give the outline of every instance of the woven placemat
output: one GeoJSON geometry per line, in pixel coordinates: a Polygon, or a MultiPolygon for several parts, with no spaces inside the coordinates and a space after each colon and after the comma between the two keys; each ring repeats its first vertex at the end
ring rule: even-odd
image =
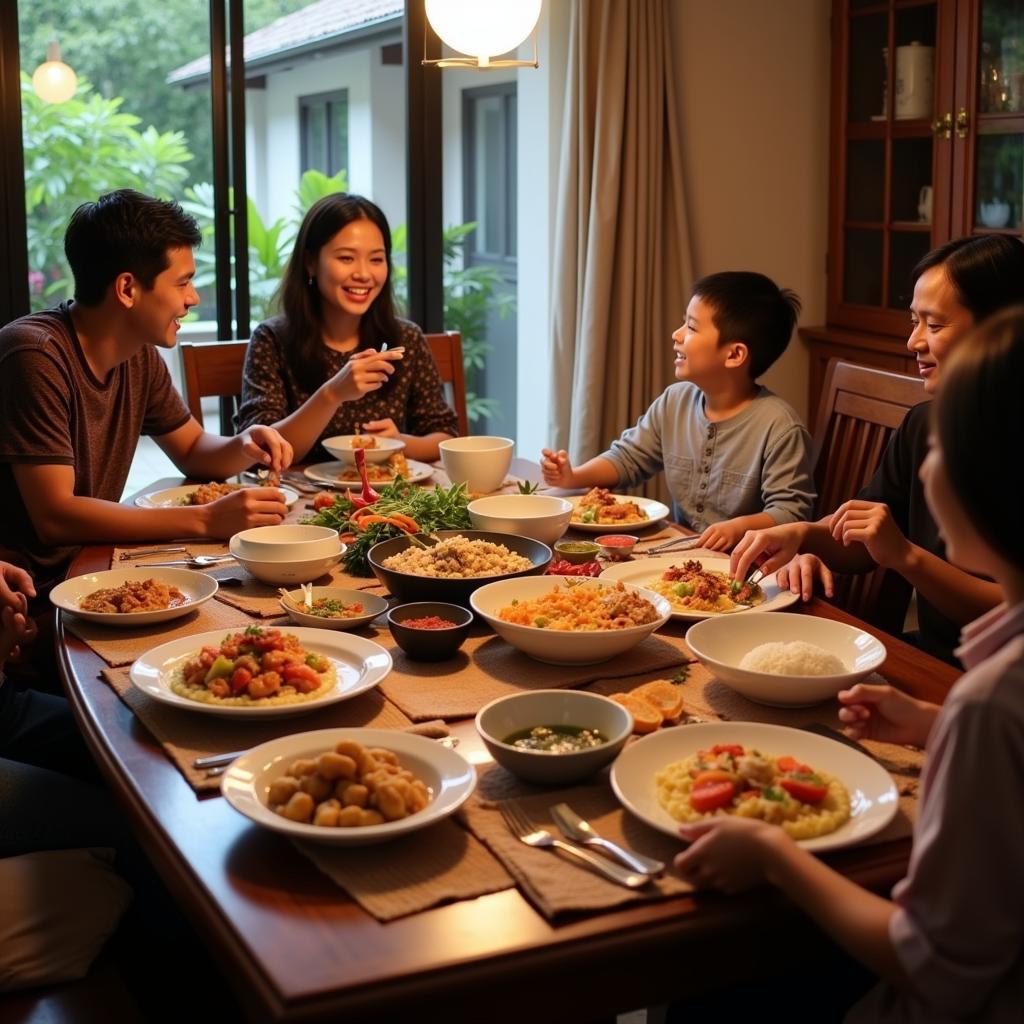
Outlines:
{"type": "Polygon", "coordinates": [[[515,883],[502,866],[475,837],[453,821],[447,820],[386,843],[370,846],[345,848],[309,843],[296,843],[297,848],[322,872],[343,889],[370,914],[381,921],[389,921],[447,902],[473,898],[512,887],[515,883]]]}
{"type": "Polygon", "coordinates": [[[625,654],[596,665],[552,665],[534,660],[492,633],[475,625],[474,631],[454,658],[438,663],[413,662],[396,646],[388,630],[379,630],[375,640],[390,650],[394,661],[394,670],[381,684],[382,692],[415,721],[437,717],[448,720],[470,717],[492,700],[508,694],[530,690],[579,687],[598,679],[619,673],[628,674],[639,671],[664,672],[687,661],[690,655],[683,642],[670,631],[656,633],[625,654]]]}
{"type": "Polygon", "coordinates": [[[528,786],[497,765],[482,773],[476,792],[462,812],[471,831],[493,852],[515,879],[532,903],[549,919],[568,912],[605,910],[626,904],[670,897],[692,891],[692,887],[672,871],[672,857],[681,851],[680,842],[637,821],[620,806],[606,781],[597,784],[553,790],[528,786]],[[498,811],[497,804],[512,797],[533,824],[560,835],[550,816],[550,807],[565,801],[605,837],[667,864],[665,873],[640,889],[632,890],[617,884],[558,852],[528,847],[512,835],[498,811]]]}
{"type": "Polygon", "coordinates": [[[405,728],[411,725],[410,719],[375,689],[346,700],[319,708],[314,705],[308,714],[258,720],[228,718],[175,708],[157,701],[132,685],[127,668],[103,669],[102,677],[161,744],[167,754],[196,792],[219,791],[220,777],[208,777],[205,771],[193,768],[193,761],[198,757],[247,749],[276,738],[298,732],[339,727],[405,728]]]}
{"type": "Polygon", "coordinates": [[[252,624],[252,619],[241,611],[211,599],[186,615],[163,623],[149,624],[131,629],[114,627],[86,621],[62,612],[64,627],[81,639],[110,666],[130,665],[142,653],[166,642],[210,631],[242,629],[252,624]]]}

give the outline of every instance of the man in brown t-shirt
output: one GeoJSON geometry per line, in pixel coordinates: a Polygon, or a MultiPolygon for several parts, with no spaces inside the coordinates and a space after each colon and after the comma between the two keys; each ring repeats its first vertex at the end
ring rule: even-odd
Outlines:
{"type": "Polygon", "coordinates": [[[153,199],[131,190],[120,190],[83,205],[74,213],[65,236],[65,251],[75,279],[75,302],[18,319],[0,330],[0,504],[5,510],[0,546],[8,557],[28,567],[43,587],[61,578],[76,547],[88,543],[164,540],[182,536],[226,538],[247,527],[280,523],[286,512],[281,492],[273,488],[244,488],[205,506],[157,509],[134,508],[118,504],[140,434],[152,435],[182,473],[195,479],[223,479],[256,462],[277,471],[289,465],[291,446],[271,427],[256,426],[230,439],[206,433],[184,405],[156,348],[173,348],[182,317],[197,303],[193,249],[202,240],[194,220],[176,204],[153,199]]]}

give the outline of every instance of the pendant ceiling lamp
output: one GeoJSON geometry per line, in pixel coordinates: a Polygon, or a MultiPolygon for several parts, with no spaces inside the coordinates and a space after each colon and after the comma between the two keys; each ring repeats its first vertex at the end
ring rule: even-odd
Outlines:
{"type": "Polygon", "coordinates": [[[535,31],[541,10],[541,0],[425,0],[426,18],[441,41],[461,56],[427,59],[425,36],[423,65],[479,69],[538,66],[535,31]],[[494,59],[517,48],[533,33],[533,60],[494,59]]]}
{"type": "Polygon", "coordinates": [[[65,102],[73,96],[77,88],[77,76],[70,66],[62,62],[59,43],[55,37],[47,46],[47,60],[36,68],[32,77],[33,89],[42,100],[56,104],[65,102]]]}

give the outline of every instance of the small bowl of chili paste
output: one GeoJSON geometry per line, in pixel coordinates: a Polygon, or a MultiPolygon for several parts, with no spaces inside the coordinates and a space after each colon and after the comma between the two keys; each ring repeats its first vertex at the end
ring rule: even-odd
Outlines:
{"type": "Polygon", "coordinates": [[[637,536],[608,534],[598,538],[596,543],[600,548],[604,557],[614,561],[625,560],[630,558],[638,540],[637,536]]]}
{"type": "Polygon", "coordinates": [[[394,607],[388,612],[387,621],[393,637],[400,648],[413,660],[426,661],[441,661],[453,657],[466,639],[473,621],[473,613],[462,607],[454,604],[433,602],[415,602],[394,607]]]}

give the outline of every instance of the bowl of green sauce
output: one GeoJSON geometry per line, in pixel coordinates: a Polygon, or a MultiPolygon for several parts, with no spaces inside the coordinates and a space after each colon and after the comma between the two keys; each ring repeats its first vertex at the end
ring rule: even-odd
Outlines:
{"type": "Polygon", "coordinates": [[[496,699],[480,710],[475,721],[478,733],[496,763],[526,781],[548,785],[558,785],[580,781],[594,774],[616,757],[632,731],[632,717],[624,707],[601,695],[579,690],[540,690],[514,694],[496,699]]]}
{"type": "Polygon", "coordinates": [[[556,557],[573,564],[581,564],[596,560],[601,549],[596,543],[589,541],[569,541],[558,541],[554,546],[556,557]]]}

